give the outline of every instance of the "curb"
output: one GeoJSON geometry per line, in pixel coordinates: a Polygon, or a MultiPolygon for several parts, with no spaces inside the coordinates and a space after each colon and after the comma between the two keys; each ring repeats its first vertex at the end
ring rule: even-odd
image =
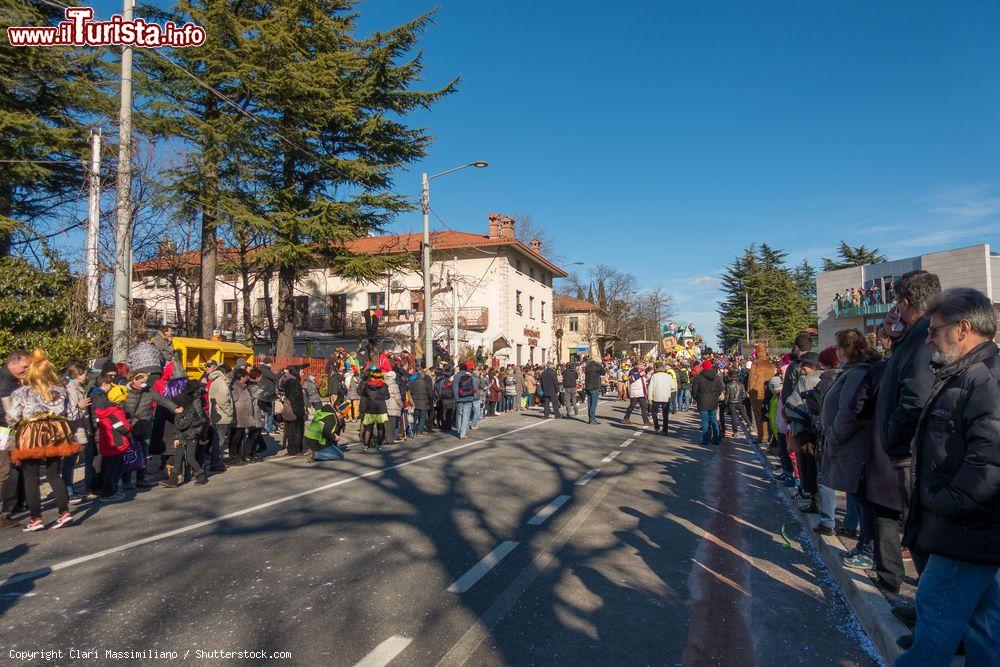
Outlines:
{"type": "Polygon", "coordinates": [[[792,489],[779,483],[774,477],[769,456],[753,440],[744,430],[748,443],[765,463],[765,470],[772,483],[785,497],[790,511],[797,516],[800,524],[829,571],[885,665],[892,665],[896,657],[904,651],[895,643],[898,638],[912,632],[902,622],[892,615],[890,603],[865,573],[845,568],[840,557],[844,550],[843,544],[834,536],[823,536],[813,530],[820,523],[818,515],[811,515],[797,510],[792,499],[792,489]]]}

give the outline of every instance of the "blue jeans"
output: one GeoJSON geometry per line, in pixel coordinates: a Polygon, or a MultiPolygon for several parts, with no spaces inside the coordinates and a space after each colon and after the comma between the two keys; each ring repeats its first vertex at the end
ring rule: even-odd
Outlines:
{"type": "Polygon", "coordinates": [[[717,445],[720,443],[720,426],[718,420],[718,409],[712,409],[710,410],[704,410],[700,411],[700,419],[702,439],[702,444],[707,446],[710,442],[717,445]]]}
{"type": "Polygon", "coordinates": [[[788,451],[787,443],[787,439],[784,433],[778,430],[776,437],[778,445],[778,452],[779,458],[784,474],[788,476],[793,476],[794,466],[788,451]]]}
{"type": "Polygon", "coordinates": [[[424,432],[426,427],[427,410],[414,409],[414,417],[415,423],[413,427],[413,434],[416,435],[424,432]]]}
{"type": "Polygon", "coordinates": [[[682,410],[688,410],[691,406],[691,396],[690,385],[679,389],[677,393],[677,409],[682,410]]]}
{"type": "Polygon", "coordinates": [[[897,657],[895,663],[896,667],[917,666],[950,666],[960,641],[964,636],[967,666],[1000,666],[1000,653],[995,649],[1000,643],[1000,567],[975,565],[932,554],[920,576],[916,597],[917,622],[912,647],[897,657]]]}
{"type": "Polygon", "coordinates": [[[588,399],[588,422],[592,423],[596,421],[596,415],[600,394],[600,389],[587,389],[586,392],[588,399]]]}
{"type": "Polygon", "coordinates": [[[80,454],[73,454],[64,458],[61,464],[61,476],[63,481],[67,488],[67,492],[70,496],[76,493],[74,486],[74,470],[80,454]]]}
{"type": "Polygon", "coordinates": [[[483,405],[481,400],[478,399],[472,402],[472,411],[471,418],[470,427],[475,427],[478,423],[482,416],[483,410],[483,405]]]}
{"type": "Polygon", "coordinates": [[[473,402],[469,401],[456,403],[457,421],[458,436],[463,437],[467,434],[471,419],[473,408],[473,402]]]}

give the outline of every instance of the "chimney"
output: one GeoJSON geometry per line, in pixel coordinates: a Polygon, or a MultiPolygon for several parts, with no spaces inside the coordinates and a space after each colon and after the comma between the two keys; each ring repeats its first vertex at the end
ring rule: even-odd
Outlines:
{"type": "Polygon", "coordinates": [[[499,238],[501,234],[500,214],[494,213],[488,215],[489,225],[489,238],[494,239],[499,238]]]}
{"type": "Polygon", "coordinates": [[[541,256],[541,240],[536,237],[530,240],[530,244],[533,251],[541,256]]]}
{"type": "Polygon", "coordinates": [[[501,221],[500,238],[506,238],[513,239],[516,237],[515,230],[515,220],[506,215],[501,217],[501,221]]]}
{"type": "Polygon", "coordinates": [[[161,257],[171,256],[177,253],[177,244],[167,237],[164,237],[157,245],[157,254],[161,257]]]}

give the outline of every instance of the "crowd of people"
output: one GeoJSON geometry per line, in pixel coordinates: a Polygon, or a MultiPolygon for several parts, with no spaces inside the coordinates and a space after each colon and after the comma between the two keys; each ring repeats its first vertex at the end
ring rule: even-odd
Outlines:
{"type": "Polygon", "coordinates": [[[879,586],[894,603],[893,613],[916,629],[902,640],[897,665],[950,665],[956,651],[964,651],[970,664],[994,664],[1000,640],[1000,363],[995,342],[998,316],[989,298],[975,289],[959,288],[942,291],[937,275],[915,270],[902,276],[894,286],[895,305],[873,338],[853,328],[837,332],[835,345],[815,353],[809,333],[798,335],[791,353],[780,358],[769,357],[766,346],[757,346],[748,370],[746,386],[758,442],[775,447],[780,460],[779,476],[804,502],[800,510],[820,515],[817,532],[855,537],[858,545],[842,554],[845,567],[873,572],[879,586]],[[898,598],[908,559],[919,574],[915,607],[898,598]],[[846,494],[846,516],[837,521],[838,494],[846,494]]]}
{"type": "Polygon", "coordinates": [[[856,308],[867,305],[892,304],[895,299],[894,283],[889,279],[885,279],[885,288],[880,287],[879,282],[874,281],[866,287],[852,287],[843,294],[836,292],[834,296],[834,308],[837,313],[842,309],[852,307],[856,308]]]}
{"type": "Polygon", "coordinates": [[[698,415],[700,444],[718,447],[726,436],[753,437],[778,456],[777,479],[796,490],[802,511],[819,514],[818,533],[856,538],[857,546],[843,554],[844,567],[870,571],[890,597],[900,591],[908,558],[920,574],[915,607],[899,602],[893,612],[916,627],[898,665],[947,665],[960,646],[977,665],[995,655],[1000,625],[1000,361],[996,344],[997,316],[990,299],[973,289],[942,290],[936,275],[914,270],[894,284],[895,305],[874,337],[853,329],[838,331],[835,345],[815,353],[811,333],[802,331],[789,354],[774,356],[762,342],[747,356],[704,351],[698,359],[676,355],[575,360],[564,364],[500,365],[499,360],[440,361],[426,369],[408,352],[336,351],[319,377],[311,366],[289,366],[280,370],[239,360],[231,367],[210,360],[195,379],[178,364],[167,329],[131,351],[125,364],[69,362],[60,374],[42,351],[10,353],[0,374],[0,460],[1,526],[33,531],[45,529],[38,482],[46,476],[57,507],[54,530],[71,523],[74,503],[124,501],[132,488],[202,484],[228,467],[257,463],[272,450],[267,439],[282,440],[277,456],[306,456],[315,461],[343,459],[346,429],[356,427],[361,447],[374,451],[437,431],[465,439],[485,420],[507,413],[538,409],[544,418],[579,418],[585,402],[586,422],[598,425],[597,406],[602,396],[628,402],[620,421],[628,425],[636,413],[645,425],[666,436],[672,414],[693,409],[698,415]],[[29,512],[25,525],[12,517],[22,506],[29,512]],[[838,520],[838,493],[846,500],[846,515],[838,520]]]}

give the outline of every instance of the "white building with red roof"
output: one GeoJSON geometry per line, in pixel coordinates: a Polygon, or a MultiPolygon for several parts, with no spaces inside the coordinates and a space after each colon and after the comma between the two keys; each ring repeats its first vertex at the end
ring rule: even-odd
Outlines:
{"type": "MultiPolygon", "coordinates": [[[[432,333],[449,348],[453,321],[453,296],[458,305],[460,352],[482,346],[485,357],[495,356],[503,363],[542,363],[555,357],[553,329],[553,280],[567,274],[544,256],[537,240],[527,246],[517,239],[514,219],[491,213],[488,235],[451,231],[432,232],[432,333]]],[[[400,349],[422,349],[420,331],[423,316],[423,281],[420,269],[397,272],[378,282],[360,282],[344,279],[327,266],[317,266],[301,273],[295,286],[296,354],[304,356],[323,356],[337,346],[365,338],[363,312],[373,306],[384,310],[379,332],[391,335],[400,349]]],[[[143,314],[149,326],[195,322],[197,310],[199,252],[178,253],[165,242],[156,257],[136,264],[132,292],[133,310],[143,314]]],[[[242,340],[244,301],[241,275],[219,273],[216,285],[216,327],[226,339],[242,340]]],[[[260,274],[254,274],[247,295],[259,349],[269,347],[269,322],[277,317],[277,277],[272,277],[267,286],[260,274]]],[[[386,254],[409,253],[418,268],[422,234],[396,234],[366,237],[349,242],[346,248],[355,253],[386,254]]],[[[219,266],[231,268],[240,262],[238,249],[220,248],[219,266]]]]}

